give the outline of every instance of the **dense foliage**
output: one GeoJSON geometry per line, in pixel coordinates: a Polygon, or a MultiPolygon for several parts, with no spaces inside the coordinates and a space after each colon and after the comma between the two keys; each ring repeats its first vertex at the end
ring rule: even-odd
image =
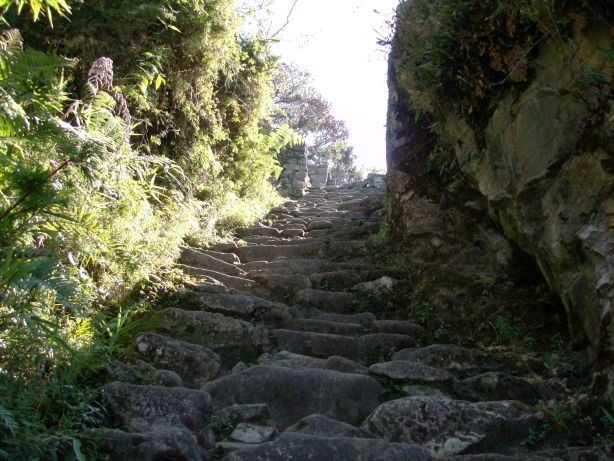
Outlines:
{"type": "Polygon", "coordinates": [[[170,269],[183,242],[204,242],[215,234],[255,219],[279,199],[268,180],[276,170],[276,154],[294,135],[287,125],[273,125],[269,120],[272,108],[272,72],[276,63],[263,40],[239,34],[240,21],[233,0],[138,0],[114,1],[7,0],[1,3],[5,25],[0,38],[0,459],[82,459],[82,432],[101,415],[89,390],[106,363],[122,351],[122,336],[131,329],[130,313],[147,308],[139,291],[145,287],[154,294],[169,282],[159,280],[160,271],[170,269]]]}
{"type": "Polygon", "coordinates": [[[535,68],[540,65],[536,60],[540,47],[549,42],[565,48],[573,55],[572,30],[574,21],[592,17],[605,18],[612,14],[603,1],[534,0],[475,1],[471,0],[415,0],[401,2],[396,23],[398,42],[400,85],[410,98],[419,115],[453,111],[466,117],[479,127],[487,120],[503,95],[514,87],[522,88],[531,82],[535,68]]]}

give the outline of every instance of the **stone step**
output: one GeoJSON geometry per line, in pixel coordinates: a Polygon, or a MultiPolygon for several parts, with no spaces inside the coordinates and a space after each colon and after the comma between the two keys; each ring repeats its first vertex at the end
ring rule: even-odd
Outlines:
{"type": "Polygon", "coordinates": [[[211,397],[207,392],[199,390],[182,388],[172,388],[148,385],[138,385],[123,383],[112,383],[104,386],[102,391],[105,399],[105,409],[117,425],[130,432],[146,432],[156,429],[185,429],[196,431],[203,429],[210,419],[212,408],[211,397]]]}
{"type": "Polygon", "coordinates": [[[281,435],[274,441],[232,452],[227,458],[228,461],[272,461],[305,460],[364,461],[425,461],[433,459],[427,451],[415,445],[386,442],[388,441],[369,438],[337,437],[327,437],[287,432],[281,435]]]}
{"type": "Polygon", "coordinates": [[[291,258],[295,259],[300,258],[319,258],[322,245],[320,241],[315,241],[288,246],[278,245],[243,246],[236,249],[235,252],[243,262],[264,261],[272,261],[279,258],[291,258]]]}
{"type": "Polygon", "coordinates": [[[324,311],[340,313],[348,313],[351,309],[354,298],[354,294],[343,292],[336,292],[313,289],[306,289],[298,292],[296,296],[297,302],[304,306],[323,310],[324,311]]]}
{"type": "Polygon", "coordinates": [[[200,304],[204,310],[219,313],[249,321],[260,321],[264,319],[278,319],[288,321],[292,319],[288,306],[252,295],[234,294],[197,294],[195,297],[195,303],[200,304]]]}
{"type": "MultiPolygon", "coordinates": [[[[192,270],[189,268],[198,268],[207,269],[233,276],[242,276],[246,274],[241,270],[239,266],[216,258],[198,250],[192,249],[190,248],[183,251],[180,260],[182,264],[180,267],[187,273],[192,270]]],[[[232,255],[232,253],[227,254],[232,255]]]]}
{"type": "Polygon", "coordinates": [[[178,460],[203,461],[201,450],[196,436],[190,431],[184,429],[166,428],[146,432],[132,433],[116,430],[97,430],[94,434],[97,440],[101,440],[98,450],[104,459],[115,460],[138,460],[143,461],[166,460],[178,460]]]}
{"type": "Polygon", "coordinates": [[[279,366],[297,369],[316,368],[329,369],[346,373],[369,374],[368,368],[355,361],[339,356],[331,356],[325,359],[302,355],[286,351],[281,351],[274,354],[266,353],[258,358],[258,364],[262,365],[279,366]]]}
{"type": "Polygon", "coordinates": [[[383,333],[361,335],[357,337],[351,337],[326,333],[319,333],[281,329],[273,329],[269,331],[273,347],[302,355],[325,359],[332,356],[339,356],[365,363],[373,363],[382,358],[386,359],[395,351],[416,343],[415,339],[408,336],[383,333]]]}
{"type": "Polygon", "coordinates": [[[312,414],[317,413],[350,424],[360,424],[370,412],[378,406],[383,390],[377,381],[364,375],[343,373],[321,369],[293,369],[285,367],[267,366],[256,366],[239,373],[227,376],[207,384],[203,389],[210,394],[215,407],[220,408],[236,405],[263,403],[269,407],[272,418],[277,427],[285,428],[312,414]]]}
{"type": "Polygon", "coordinates": [[[244,238],[251,236],[272,237],[276,237],[280,236],[280,232],[278,229],[271,227],[264,226],[260,227],[238,228],[234,231],[237,236],[244,238]]]}
{"type": "Polygon", "coordinates": [[[513,454],[529,435],[530,431],[535,431],[543,420],[543,415],[517,401],[470,402],[434,397],[408,397],[387,402],[379,406],[366,420],[366,428],[376,436],[396,442],[410,443],[422,446],[437,458],[470,452],[474,447],[481,452],[496,451],[501,450],[501,454],[513,454]]]}
{"type": "Polygon", "coordinates": [[[200,256],[203,255],[209,256],[229,264],[239,264],[240,262],[239,258],[233,253],[215,251],[204,249],[188,247],[185,247],[182,252],[181,260],[187,259],[183,263],[187,265],[191,265],[202,266],[206,264],[200,264],[200,256]]]}
{"type": "Polygon", "coordinates": [[[256,281],[243,277],[230,275],[212,270],[198,267],[180,265],[176,265],[186,274],[196,276],[205,276],[215,280],[223,284],[227,288],[231,288],[241,290],[246,290],[255,285],[256,281]]]}
{"type": "Polygon", "coordinates": [[[140,333],[136,339],[136,350],[156,367],[174,371],[181,377],[184,382],[201,386],[218,376],[221,367],[220,358],[216,353],[202,346],[152,333],[140,333]]]}
{"type": "Polygon", "coordinates": [[[188,311],[176,308],[168,308],[154,314],[152,321],[156,332],[215,350],[236,347],[240,348],[251,344],[255,328],[253,324],[217,313],[202,311],[188,311]]]}

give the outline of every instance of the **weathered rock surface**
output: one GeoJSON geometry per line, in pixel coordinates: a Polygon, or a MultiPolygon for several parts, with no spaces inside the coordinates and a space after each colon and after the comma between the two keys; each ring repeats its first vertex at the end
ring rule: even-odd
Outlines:
{"type": "Polygon", "coordinates": [[[267,443],[253,448],[248,448],[234,452],[227,457],[228,461],[287,461],[292,459],[301,460],[369,461],[424,461],[432,459],[426,451],[412,445],[393,443],[375,439],[341,438],[337,437],[329,438],[287,433],[281,435],[276,441],[267,443]]]}
{"type": "Polygon", "coordinates": [[[207,384],[204,389],[211,394],[214,404],[220,408],[235,404],[266,403],[271,411],[272,418],[279,427],[284,428],[311,414],[317,413],[351,424],[359,424],[378,404],[383,389],[375,380],[362,375],[342,373],[330,370],[314,369],[294,369],[270,366],[256,366],[238,374],[222,378],[207,384]]]}
{"type": "Polygon", "coordinates": [[[293,433],[326,437],[362,438],[369,438],[370,434],[364,430],[343,422],[334,420],[323,415],[315,414],[307,416],[285,430],[286,433],[292,432],[293,433]]]}
{"type": "Polygon", "coordinates": [[[369,367],[369,372],[375,376],[387,378],[393,381],[406,384],[428,384],[433,385],[450,383],[453,379],[452,375],[444,369],[426,366],[416,362],[404,361],[394,361],[374,364],[369,367]]]}
{"type": "Polygon", "coordinates": [[[171,388],[147,385],[137,385],[122,383],[113,383],[103,387],[103,394],[106,401],[106,407],[108,412],[121,428],[133,432],[147,432],[153,429],[172,428],[186,428],[192,430],[197,430],[205,426],[211,414],[211,398],[208,393],[198,390],[182,388],[171,388]]]}
{"type": "Polygon", "coordinates": [[[145,356],[159,368],[165,368],[176,372],[187,382],[201,385],[217,376],[220,370],[220,358],[216,353],[202,346],[152,333],[141,333],[136,340],[137,351],[145,356]]]}
{"type": "Polygon", "coordinates": [[[505,454],[512,453],[529,434],[529,429],[535,428],[541,419],[541,414],[531,412],[529,407],[513,401],[502,401],[473,403],[462,401],[429,397],[409,397],[387,402],[378,407],[367,419],[367,427],[376,436],[389,440],[417,444],[427,449],[433,456],[440,457],[469,452],[478,445],[481,451],[492,449],[500,450],[505,454]]]}
{"type": "MultiPolygon", "coordinates": [[[[534,45],[534,58],[542,64],[519,86],[501,87],[489,110],[482,114],[479,123],[471,111],[435,110],[417,83],[420,78],[404,58],[412,54],[409,37],[417,33],[425,43],[436,31],[418,9],[418,2],[405,2],[399,10],[397,35],[390,58],[389,86],[390,90],[387,144],[388,173],[388,211],[394,229],[406,237],[428,234],[440,237],[445,228],[441,207],[421,194],[419,183],[428,173],[426,159],[434,146],[448,146],[458,162],[465,185],[478,192],[487,203],[488,214],[498,225],[504,235],[533,257],[550,287],[558,293],[566,309],[570,332],[577,344],[587,346],[592,358],[600,362],[595,369],[601,374],[597,387],[603,392],[613,383],[614,305],[614,179],[611,81],[588,79],[583,75],[586,69],[601,75],[611,75],[611,60],[594,50],[612,48],[611,18],[584,10],[580,12],[570,6],[562,7],[558,13],[575,17],[566,39],[574,48],[573,57],[560,47],[560,41],[551,36],[534,45]],[[418,107],[429,113],[429,117],[415,117],[418,107]]],[[[438,96],[437,106],[457,107],[463,96],[453,92],[444,101],[438,96]]],[[[442,179],[431,181],[423,190],[445,190],[450,185],[442,179]]],[[[455,210],[468,216],[468,211],[455,210]]]]}
{"type": "Polygon", "coordinates": [[[99,449],[102,454],[107,454],[112,457],[107,459],[149,461],[176,460],[203,461],[201,450],[194,434],[186,430],[169,428],[164,430],[136,433],[129,433],[117,430],[104,430],[97,433],[103,440],[99,449]]]}

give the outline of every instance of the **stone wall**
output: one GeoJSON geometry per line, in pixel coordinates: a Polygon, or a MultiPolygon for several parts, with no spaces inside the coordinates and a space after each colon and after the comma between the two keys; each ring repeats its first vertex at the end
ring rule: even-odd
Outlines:
{"type": "Polygon", "coordinates": [[[318,166],[308,167],[308,172],[312,187],[323,188],[327,185],[329,178],[329,168],[328,164],[322,166],[318,166]]]}
{"type": "Polygon", "coordinates": [[[279,162],[283,169],[280,175],[279,182],[279,190],[282,195],[292,197],[303,197],[306,188],[310,186],[310,181],[308,173],[305,145],[287,147],[282,150],[279,156],[279,162]]]}
{"type": "Polygon", "coordinates": [[[585,17],[573,24],[573,41],[564,47],[556,40],[545,40],[538,48],[537,65],[529,82],[513,87],[498,102],[488,120],[479,127],[465,116],[440,101],[440,106],[451,108],[432,111],[428,126],[417,122],[411,103],[417,88],[409,88],[409,83],[417,79],[403,64],[403,38],[396,35],[390,59],[390,95],[388,128],[389,214],[394,228],[403,235],[441,231],[440,221],[436,212],[438,206],[420,193],[429,179],[425,171],[425,161],[435,143],[450,146],[464,177],[464,184],[479,193],[491,218],[509,240],[533,257],[551,288],[558,293],[566,309],[569,328],[576,345],[585,345],[596,364],[597,380],[604,386],[614,382],[614,144],[612,121],[614,117],[610,87],[600,84],[595,75],[611,75],[611,62],[601,50],[613,49],[611,26],[605,21],[588,24],[585,17]]]}

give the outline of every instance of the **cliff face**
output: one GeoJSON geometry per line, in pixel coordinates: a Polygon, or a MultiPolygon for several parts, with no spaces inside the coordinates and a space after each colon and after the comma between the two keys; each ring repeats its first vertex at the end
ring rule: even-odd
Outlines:
{"type": "MultiPolygon", "coordinates": [[[[497,42],[478,30],[469,35],[471,17],[480,19],[480,6],[468,11],[464,5],[447,17],[436,17],[456,2],[437,0],[429,7],[421,0],[403,2],[398,11],[397,29],[390,58],[389,84],[390,90],[388,134],[389,215],[394,229],[407,237],[434,230],[432,224],[437,215],[427,197],[435,184],[449,195],[449,183],[431,174],[433,158],[445,151],[461,170],[456,179],[485,198],[488,214],[505,237],[533,257],[551,288],[558,293],[565,307],[570,331],[575,344],[586,345],[593,360],[611,370],[614,363],[614,140],[613,112],[611,93],[612,57],[612,22],[583,7],[561,9],[552,26],[539,29],[543,22],[540,11],[533,17],[522,17],[523,11],[490,12],[487,18],[494,25],[500,20],[502,29],[490,28],[490,35],[502,34],[497,42]],[[432,62],[420,56],[437,56],[416,48],[443,43],[437,41],[445,27],[464,29],[450,32],[458,41],[456,47],[436,49],[449,54],[432,62]],[[424,71],[429,64],[438,68],[434,75],[444,80],[444,86],[431,86],[424,71]],[[466,93],[456,80],[445,80],[451,74],[474,79],[466,93]],[[455,48],[482,50],[459,52],[455,48]]],[[[490,2],[482,2],[485,12],[490,2]]]]}

